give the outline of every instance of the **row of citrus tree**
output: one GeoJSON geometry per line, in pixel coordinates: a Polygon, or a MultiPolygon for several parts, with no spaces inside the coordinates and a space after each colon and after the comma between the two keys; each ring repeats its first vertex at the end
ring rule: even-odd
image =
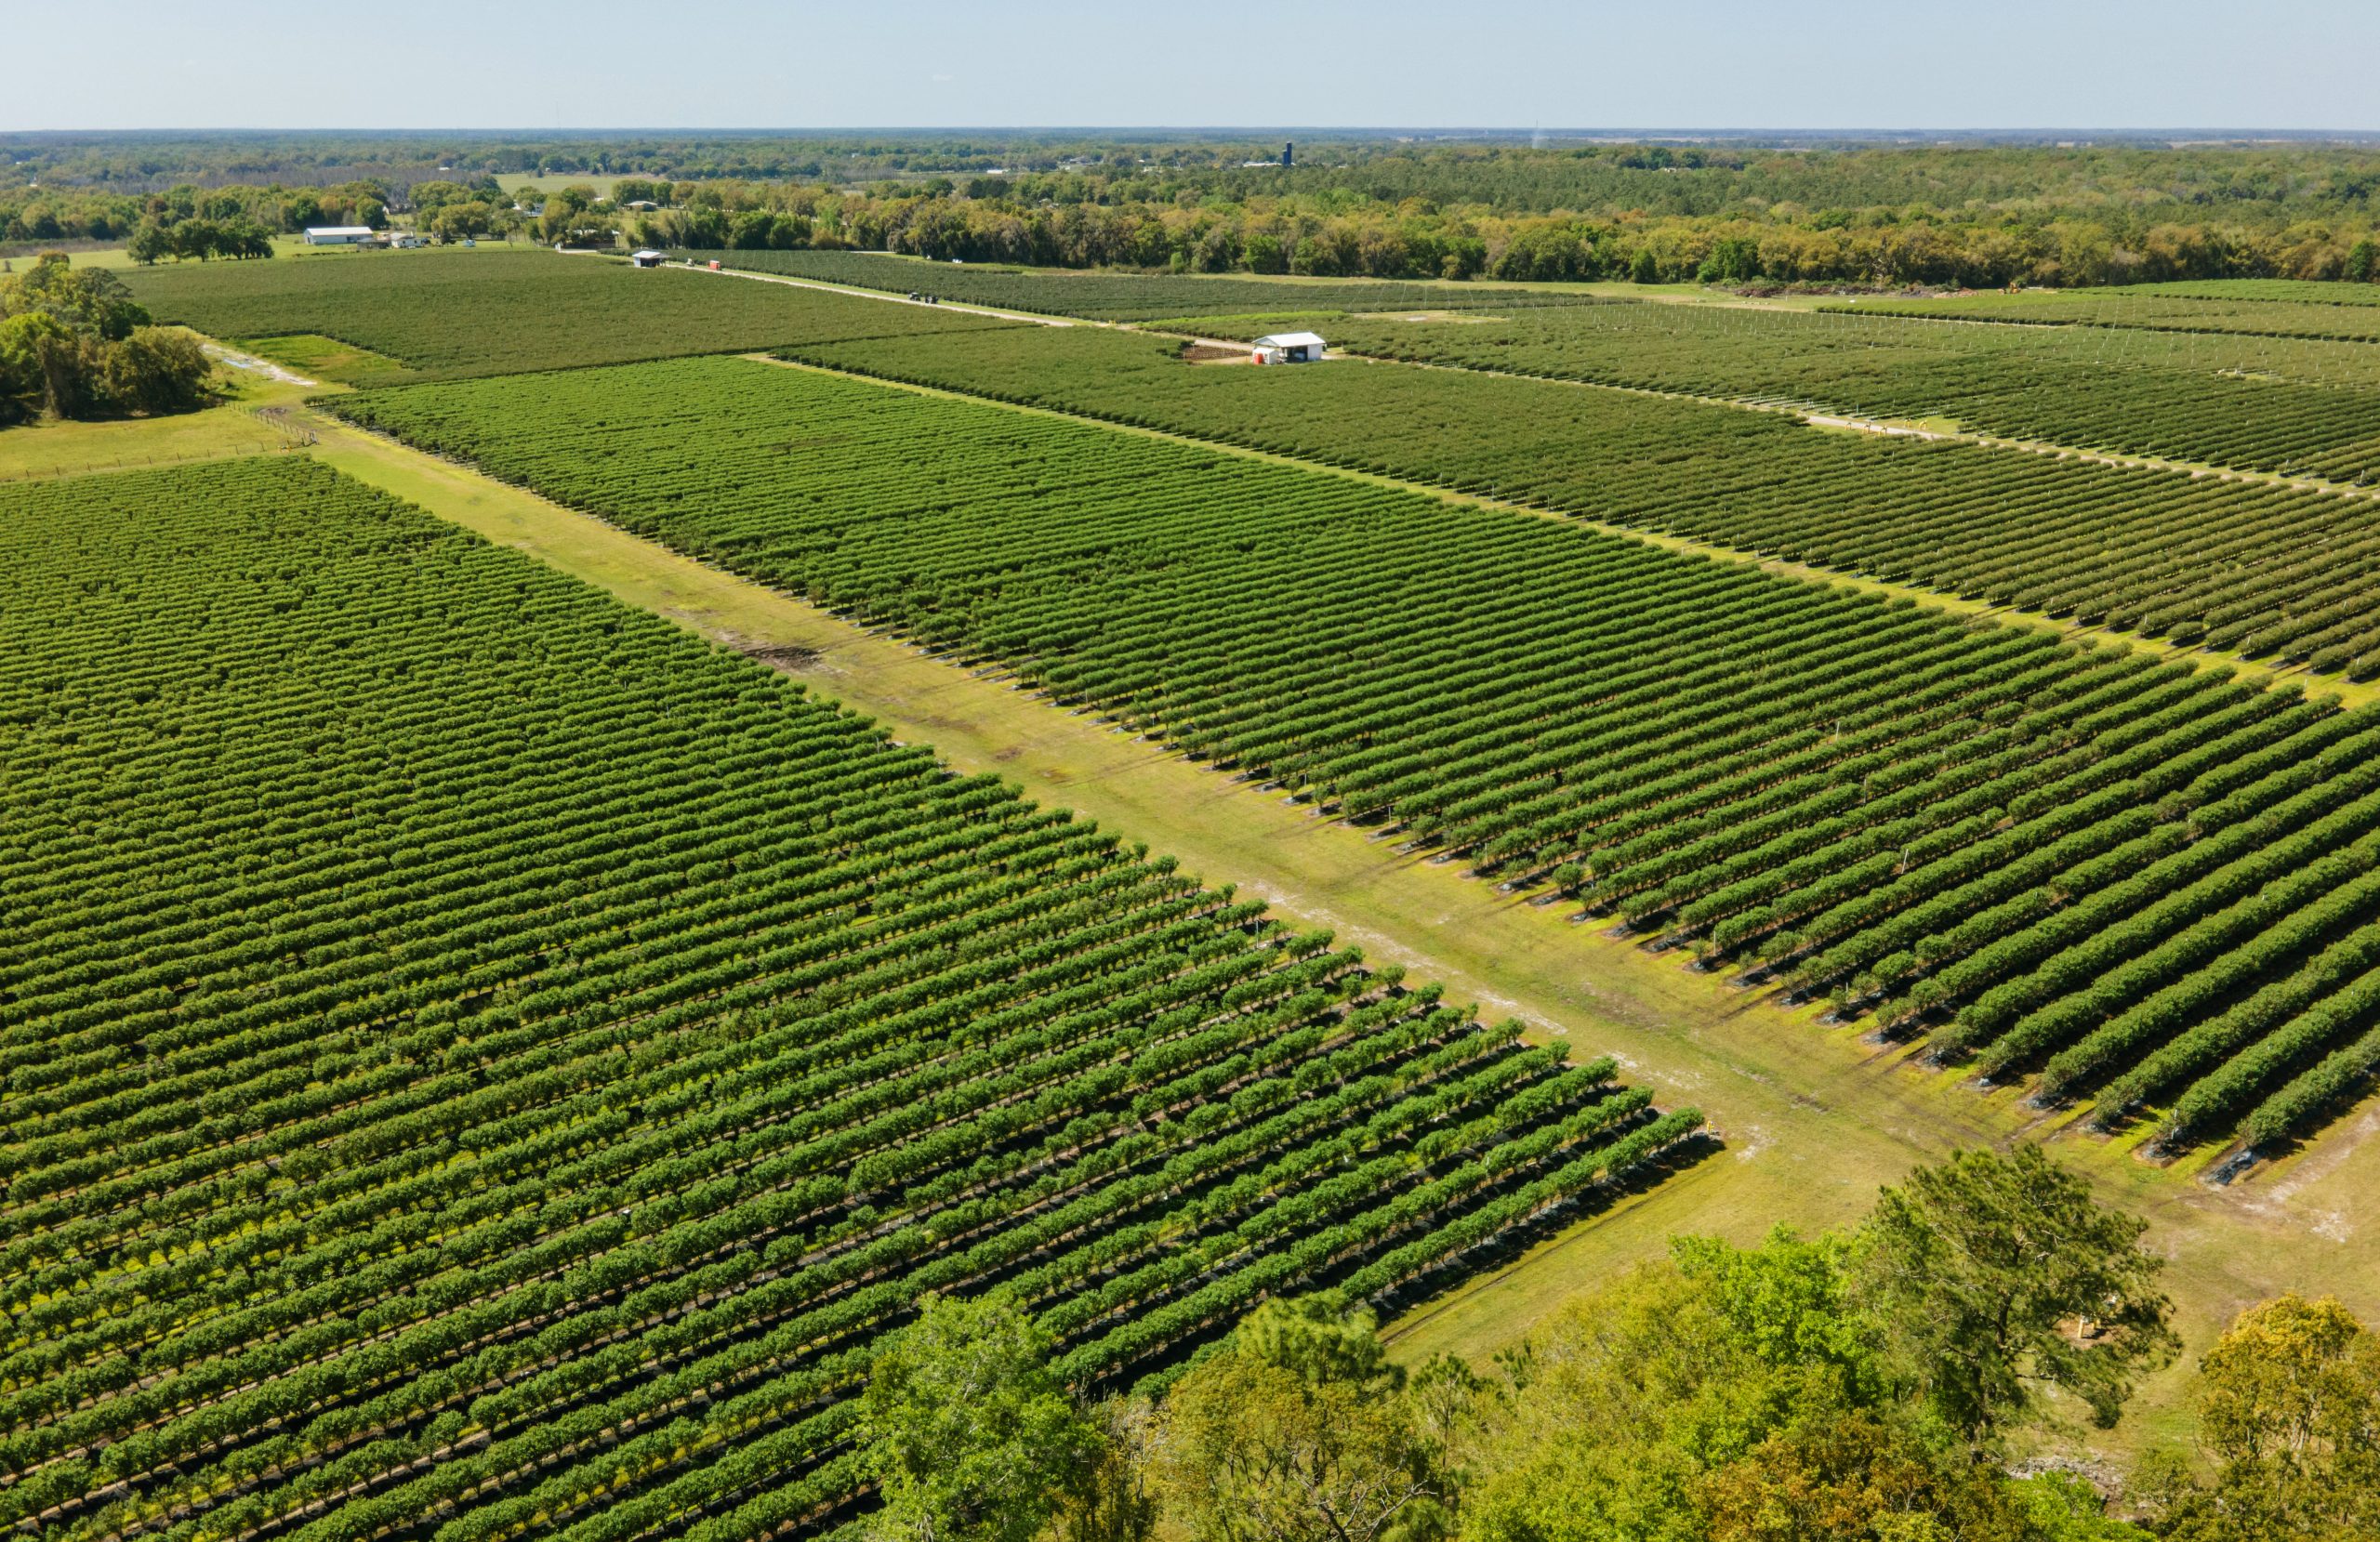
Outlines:
{"type": "MultiPolygon", "coordinates": [[[[1454,855],[1512,886],[1559,890],[1637,929],[1884,1019],[2006,1078],[2057,1065],[2053,1090],[2081,1097],[2215,1014],[2243,952],[2266,979],[2289,980],[2322,947],[2380,923],[2351,866],[2307,862],[2368,827],[2380,731],[2372,716],[2175,665],[1655,547],[1525,513],[1484,510],[1184,445],[741,361],[703,361],[354,397],[342,410],[697,555],[881,623],[1237,771],[1454,855]],[[2137,996],[2160,1000],[2156,1017],[2124,1016],[2137,996]]],[[[2222,1116],[2185,1121],[2190,1139],[2225,1135],[2263,1108],[2294,1129],[2317,1121],[2370,1061],[2363,1023],[2296,1017],[2211,1045],[2159,1093],[2222,1076],[2222,1116]]]]}
{"type": "Polygon", "coordinates": [[[1167,1369],[1268,1295],[1332,1281],[1383,1294],[1464,1268],[1686,1140],[1699,1121],[1616,1087],[1610,1061],[1576,1064],[1333,946],[988,778],[962,777],[787,681],[305,461],[256,461],[29,485],[6,494],[6,560],[20,581],[0,660],[11,799],[0,862],[12,923],[0,970],[1,1115],[12,1129],[0,1289],[12,1337],[0,1356],[0,1518],[59,1536],[342,1537],[436,1525],[446,1536],[628,1535],[769,1504],[833,1509],[865,1481],[844,1448],[878,1334],[907,1319],[920,1292],[1006,1285],[1049,1325],[1084,1385],[1126,1385],[1167,1369]]]}

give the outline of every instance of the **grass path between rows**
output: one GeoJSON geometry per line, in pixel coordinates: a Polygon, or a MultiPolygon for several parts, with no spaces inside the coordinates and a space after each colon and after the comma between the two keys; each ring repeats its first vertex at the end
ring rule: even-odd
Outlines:
{"type": "MultiPolygon", "coordinates": [[[[932,745],[957,770],[998,771],[1038,800],[1075,808],[1110,830],[1181,857],[1187,871],[1268,900],[1293,925],[1329,927],[1377,962],[1394,962],[1589,1053],[1612,1052],[1666,1106],[1700,1105],[1725,1147],[1393,1325],[1400,1354],[1490,1354],[1610,1271],[1661,1253],[1669,1235],[1699,1232],[1750,1242],[1778,1223],[1810,1231],[1850,1220],[1912,1163],[1963,1142],[2012,1140],[2031,1120],[2010,1090],[1986,1096],[1840,1028],[1567,919],[1561,911],[1506,897],[1455,864],[1429,861],[1047,701],[490,478],[317,415],[325,463],[730,647],[795,651],[791,671],[820,693],[874,716],[899,738],[932,745]]],[[[2380,1103],[2351,1115],[2307,1153],[2220,1193],[2132,1159],[2125,1144],[2076,1136],[2055,1146],[2113,1200],[2150,1217],[2194,1354],[2241,1305],[2287,1287],[2338,1294],[2367,1317],[2380,1316],[2380,1226],[2370,1198],[2380,1180],[2380,1103]]],[[[2093,1445],[2120,1456],[2143,1433],[2178,1430],[2188,1360],[2145,1387],[2135,1420],[2093,1445]]]]}
{"type": "Polygon", "coordinates": [[[135,419],[55,422],[0,428],[0,483],[189,463],[282,449],[287,437],[256,416],[253,408],[293,406],[310,393],[308,389],[226,367],[218,367],[212,383],[224,398],[215,405],[191,413],[135,419]]]}

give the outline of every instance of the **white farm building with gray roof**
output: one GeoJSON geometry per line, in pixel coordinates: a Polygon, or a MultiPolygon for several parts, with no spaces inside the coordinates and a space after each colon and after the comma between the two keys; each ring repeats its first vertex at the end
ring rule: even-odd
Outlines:
{"type": "Polygon", "coordinates": [[[1253,344],[1255,362],[1262,363],[1288,363],[1320,362],[1326,357],[1325,339],[1313,332],[1293,332],[1258,337],[1253,344]]]}

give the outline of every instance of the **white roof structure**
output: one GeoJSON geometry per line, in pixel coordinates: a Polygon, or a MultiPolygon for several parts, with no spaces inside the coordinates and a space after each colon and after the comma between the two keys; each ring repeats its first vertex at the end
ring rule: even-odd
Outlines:
{"type": "Polygon", "coordinates": [[[1261,348],[1313,348],[1325,346],[1325,339],[1313,332],[1295,332],[1258,337],[1254,341],[1254,346],[1261,348]]]}
{"type": "Polygon", "coordinates": [[[310,239],[323,237],[368,237],[376,232],[369,226],[347,226],[343,227],[306,227],[303,234],[310,239]]]}

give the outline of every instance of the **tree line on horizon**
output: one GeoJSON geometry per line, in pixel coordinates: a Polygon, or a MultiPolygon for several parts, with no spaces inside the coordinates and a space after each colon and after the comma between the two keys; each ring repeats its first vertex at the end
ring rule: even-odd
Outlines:
{"type": "MultiPolygon", "coordinates": [[[[328,187],[245,183],[132,194],[99,183],[0,187],[0,244],[148,238],[153,256],[229,255],[176,248],[171,232],[190,221],[287,233],[316,223],[372,223],[408,210],[429,232],[458,236],[533,228],[543,240],[622,236],[656,246],[881,250],[973,262],[1338,276],[1842,286],[2078,284],[2253,277],[2366,282],[2380,276],[2380,154],[2351,146],[1859,148],[1809,152],[1640,144],[1541,150],[1500,146],[1333,146],[1331,165],[1241,166],[1223,149],[1119,145],[1047,165],[884,176],[890,152],[787,180],[616,173],[608,191],[591,182],[522,217],[488,172],[446,165],[433,178],[361,179],[328,187]]],[[[929,164],[989,158],[942,151],[914,157],[929,164]]]]}

